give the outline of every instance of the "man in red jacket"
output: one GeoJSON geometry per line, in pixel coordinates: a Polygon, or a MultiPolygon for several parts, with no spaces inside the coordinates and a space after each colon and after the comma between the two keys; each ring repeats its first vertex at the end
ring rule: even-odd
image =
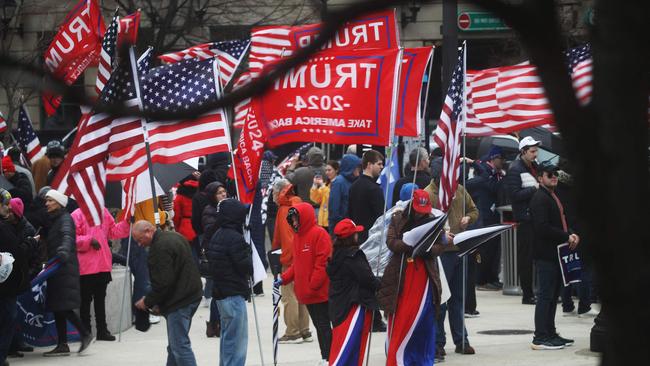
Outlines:
{"type": "Polygon", "coordinates": [[[309,203],[298,203],[291,207],[287,216],[288,221],[295,232],[293,244],[293,263],[281,276],[278,284],[287,284],[295,281],[294,288],[296,297],[300,303],[306,305],[311,318],[316,328],[322,360],[321,365],[327,365],[332,337],[331,325],[328,313],[328,297],[329,279],[326,272],[327,263],[332,251],[330,237],[327,231],[317,225],[314,209],[309,203]]]}

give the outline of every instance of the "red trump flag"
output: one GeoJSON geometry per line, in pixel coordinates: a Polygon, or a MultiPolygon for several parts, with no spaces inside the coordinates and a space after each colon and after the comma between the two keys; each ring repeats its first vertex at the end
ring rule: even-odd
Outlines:
{"type": "Polygon", "coordinates": [[[252,203],[255,195],[263,153],[265,148],[266,138],[264,131],[255,117],[254,112],[250,112],[240,135],[236,150],[234,154],[234,162],[238,193],[239,198],[242,203],[252,203]]]}
{"type": "Polygon", "coordinates": [[[386,50],[330,51],[317,53],[308,62],[293,69],[284,76],[279,78],[267,92],[253,101],[253,108],[257,117],[264,125],[271,147],[291,142],[309,142],[314,141],[339,144],[358,144],[387,145],[397,106],[396,95],[399,83],[399,74],[401,51],[397,49],[386,50]]]}
{"type": "Polygon", "coordinates": [[[433,47],[423,47],[419,48],[406,48],[403,52],[400,76],[400,85],[397,115],[395,129],[395,135],[416,137],[421,135],[424,117],[424,106],[423,91],[425,91],[426,83],[423,83],[424,77],[432,58],[433,52],[433,47]]]}
{"type": "MultiPolygon", "coordinates": [[[[73,84],[79,76],[90,64],[96,61],[101,50],[102,35],[105,31],[105,25],[101,15],[101,12],[96,0],[81,0],[67,16],[44,55],[44,64],[46,69],[55,77],[63,81],[68,85],[73,84]]],[[[60,102],[60,97],[47,94],[43,94],[43,101],[48,115],[53,115],[60,102]]]]}

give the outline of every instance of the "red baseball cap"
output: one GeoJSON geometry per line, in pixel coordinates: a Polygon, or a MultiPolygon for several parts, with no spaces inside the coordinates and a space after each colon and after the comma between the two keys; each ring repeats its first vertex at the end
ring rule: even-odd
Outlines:
{"type": "Polygon", "coordinates": [[[425,191],[421,189],[418,189],[413,192],[412,207],[415,211],[421,214],[431,214],[432,206],[430,200],[429,194],[425,191]]]}
{"type": "Polygon", "coordinates": [[[341,238],[345,238],[364,230],[364,227],[361,225],[356,225],[351,219],[347,218],[342,220],[335,226],[334,230],[334,234],[341,238]]]}

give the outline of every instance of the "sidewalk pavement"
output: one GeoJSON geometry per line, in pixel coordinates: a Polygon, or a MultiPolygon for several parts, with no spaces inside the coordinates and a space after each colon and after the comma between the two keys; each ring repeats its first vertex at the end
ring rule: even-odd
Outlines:
{"type": "MultiPolygon", "coordinates": [[[[516,335],[484,335],[477,332],[494,330],[533,330],[534,306],[522,305],[518,296],[505,296],[498,292],[477,292],[478,309],[481,314],[479,318],[466,319],[470,343],[476,350],[476,355],[459,355],[454,353],[454,345],[449,343],[446,347],[447,355],[444,365],[466,365],[497,366],[520,365],[561,366],[565,365],[592,366],[599,364],[600,355],[589,352],[589,335],[593,322],[592,318],[563,317],[560,305],[556,319],[557,330],[565,337],[575,339],[575,345],[556,351],[534,351],[530,349],[532,334],[516,335]]],[[[131,328],[122,334],[121,342],[111,342],[95,341],[83,355],[72,354],[68,357],[44,358],[42,353],[52,348],[38,348],[32,353],[26,353],[23,359],[9,359],[10,364],[16,366],[49,365],[84,366],[89,363],[95,366],[140,365],[165,365],[167,340],[164,317],[160,323],[152,326],[148,332],[143,333],[131,328]]],[[[190,334],[198,365],[219,365],[219,339],[205,337],[205,323],[209,316],[209,309],[201,306],[194,317],[190,334]]],[[[272,313],[271,290],[272,282],[269,277],[264,283],[265,297],[255,297],[265,365],[272,365],[272,313]]],[[[312,324],[313,342],[298,344],[280,344],[278,354],[278,365],[316,365],[320,357],[315,330],[312,324]]],[[[247,365],[261,365],[252,304],[248,303],[249,335],[247,365]]],[[[385,364],[384,347],[386,333],[372,333],[369,365],[380,366],[385,364]]],[[[280,319],[280,337],[285,326],[280,319]]],[[[71,343],[71,350],[76,351],[79,346],[71,343]]],[[[447,340],[451,342],[447,323],[447,340]]]]}

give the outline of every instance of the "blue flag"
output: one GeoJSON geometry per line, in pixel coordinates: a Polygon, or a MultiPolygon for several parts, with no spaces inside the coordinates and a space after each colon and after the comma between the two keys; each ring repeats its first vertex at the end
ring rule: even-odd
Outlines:
{"type": "Polygon", "coordinates": [[[392,147],[391,146],[390,150],[392,150],[392,157],[390,166],[388,166],[388,161],[381,173],[378,179],[378,182],[381,186],[385,199],[387,199],[387,202],[391,202],[393,195],[393,191],[395,184],[400,178],[400,174],[399,163],[397,157],[397,149],[392,147]]]}

